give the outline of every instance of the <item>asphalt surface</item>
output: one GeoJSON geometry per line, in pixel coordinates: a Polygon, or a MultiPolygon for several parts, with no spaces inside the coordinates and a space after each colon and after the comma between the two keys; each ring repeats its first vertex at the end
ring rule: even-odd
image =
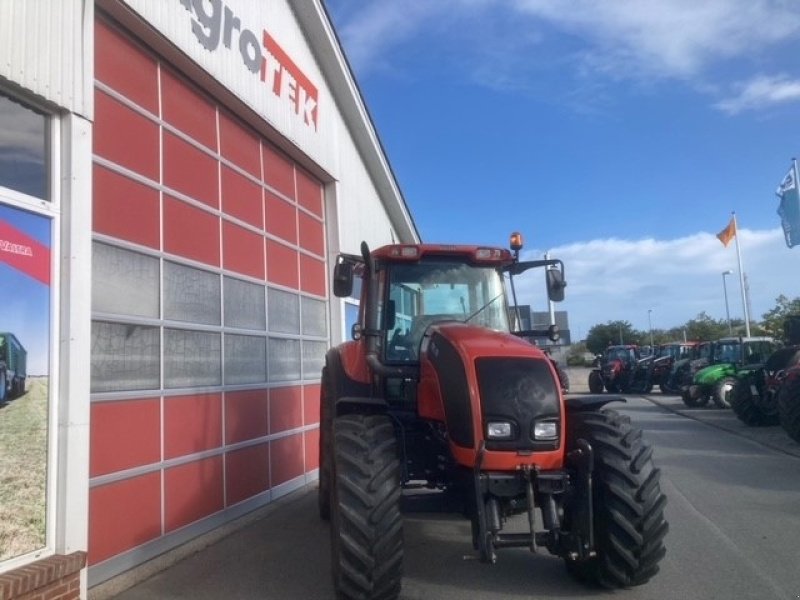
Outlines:
{"type": "MultiPolygon", "coordinates": [[[[648,397],[628,397],[628,402],[616,406],[632,417],[655,447],[655,462],[662,470],[662,488],[668,497],[667,516],[671,529],[666,539],[667,555],[661,564],[661,572],[646,585],[623,591],[611,592],[585,587],[569,579],[559,558],[518,549],[502,551],[495,566],[478,563],[471,546],[469,522],[444,514],[435,514],[431,505],[405,513],[405,574],[401,599],[514,599],[611,597],[629,600],[738,599],[780,600],[800,598],[800,446],[790,440],[780,428],[745,428],[730,411],[717,409],[685,409],[679,398],[655,394],[648,397]]],[[[294,494],[264,518],[115,597],[119,600],[168,599],[332,599],[328,528],[316,515],[316,489],[308,488],[294,494]]],[[[580,389],[579,373],[572,373],[573,389],[580,389]]]]}

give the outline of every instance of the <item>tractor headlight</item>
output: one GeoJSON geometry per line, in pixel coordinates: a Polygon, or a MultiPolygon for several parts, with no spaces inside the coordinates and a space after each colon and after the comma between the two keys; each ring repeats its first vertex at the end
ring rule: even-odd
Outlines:
{"type": "Polygon", "coordinates": [[[554,440],[558,438],[558,421],[554,420],[541,420],[539,421],[535,421],[533,425],[533,436],[534,440],[554,440]]]}
{"type": "Polygon", "coordinates": [[[504,440],[511,440],[514,436],[514,428],[512,423],[507,421],[492,421],[487,423],[487,439],[504,440]]]}

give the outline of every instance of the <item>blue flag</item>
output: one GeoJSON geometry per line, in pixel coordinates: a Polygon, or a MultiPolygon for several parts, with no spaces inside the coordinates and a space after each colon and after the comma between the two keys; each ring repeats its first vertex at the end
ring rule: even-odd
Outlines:
{"type": "Polygon", "coordinates": [[[775,192],[781,199],[777,212],[781,219],[781,222],[784,232],[786,244],[790,248],[800,244],[800,190],[798,187],[797,174],[794,162],[789,171],[775,192]]]}

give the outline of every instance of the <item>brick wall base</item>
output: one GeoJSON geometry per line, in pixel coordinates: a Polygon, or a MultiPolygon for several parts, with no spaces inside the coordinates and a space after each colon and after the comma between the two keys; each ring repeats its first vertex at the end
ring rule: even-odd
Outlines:
{"type": "Polygon", "coordinates": [[[69,555],[56,555],[48,557],[0,575],[0,600],[80,600],[80,573],[86,563],[86,552],[76,552],[69,555]]]}

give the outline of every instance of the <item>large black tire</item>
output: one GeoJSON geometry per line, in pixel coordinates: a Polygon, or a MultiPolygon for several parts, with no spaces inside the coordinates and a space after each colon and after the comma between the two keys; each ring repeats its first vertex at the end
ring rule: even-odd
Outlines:
{"type": "MultiPolygon", "coordinates": [[[[652,448],[642,440],[641,430],[632,427],[629,419],[612,410],[606,410],[578,412],[569,415],[568,448],[573,449],[578,439],[585,439],[591,446],[594,452],[593,495],[594,529],[597,556],[587,561],[577,562],[565,559],[567,570],[580,581],[597,584],[607,588],[629,587],[644,584],[659,571],[659,563],[665,555],[664,538],[669,528],[664,516],[666,497],[660,490],[660,470],[654,467],[652,459],[652,448]]],[[[565,520],[571,521],[571,515],[565,514],[565,520]]]]}
{"type": "Polygon", "coordinates": [[[7,392],[7,383],[6,379],[7,375],[5,371],[0,371],[0,404],[8,400],[9,400],[7,392]]]}
{"type": "Polygon", "coordinates": [[[786,378],[782,386],[778,396],[778,401],[780,421],[781,425],[793,440],[800,443],[800,373],[786,378]]]}
{"type": "MultiPolygon", "coordinates": [[[[738,380],[730,394],[730,402],[732,410],[741,421],[749,426],[766,426],[777,425],[779,422],[777,411],[773,412],[765,411],[753,394],[751,386],[756,384],[754,377],[745,377],[738,380]]],[[[766,390],[757,388],[758,393],[763,394],[766,390]]]]}
{"type": "Polygon", "coordinates": [[[692,408],[701,407],[707,405],[709,400],[708,396],[699,388],[693,385],[690,385],[682,390],[681,395],[682,400],[686,406],[692,408]]]}
{"type": "Polygon", "coordinates": [[[400,593],[403,566],[403,534],[400,507],[400,465],[394,428],[389,418],[382,415],[353,415],[337,416],[333,421],[333,439],[334,460],[332,477],[331,536],[333,577],[337,598],[348,600],[394,600],[400,593]]]}
{"type": "Polygon", "coordinates": [[[601,375],[598,371],[591,371],[589,375],[588,381],[588,385],[590,392],[594,394],[598,394],[603,392],[603,383],[601,375]]]}
{"type": "Polygon", "coordinates": [[[722,378],[715,384],[712,399],[715,405],[719,408],[731,408],[731,403],[730,396],[737,381],[735,377],[728,376],[722,378]]]}
{"type": "Polygon", "coordinates": [[[334,400],[335,387],[332,386],[328,367],[323,367],[320,391],[320,425],[319,458],[318,509],[320,518],[326,521],[330,519],[330,507],[331,493],[330,486],[332,467],[332,408],[334,400]]]}

